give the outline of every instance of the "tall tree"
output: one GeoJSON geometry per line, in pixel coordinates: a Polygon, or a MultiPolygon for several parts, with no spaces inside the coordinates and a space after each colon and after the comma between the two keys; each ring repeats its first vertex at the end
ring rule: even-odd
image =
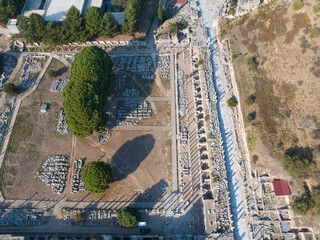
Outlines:
{"type": "Polygon", "coordinates": [[[162,0],[159,0],[158,13],[158,18],[160,25],[163,21],[163,11],[162,0]]]}
{"type": "Polygon", "coordinates": [[[46,23],[40,15],[35,13],[31,13],[29,17],[20,16],[18,19],[19,25],[18,23],[19,32],[20,30],[20,35],[26,38],[27,42],[34,42],[41,41],[45,34],[46,23]]]}
{"type": "Polygon", "coordinates": [[[64,101],[63,103],[64,109],[67,115],[66,121],[75,136],[84,137],[91,135],[94,130],[100,131],[105,127],[108,117],[103,110],[103,105],[111,91],[112,85],[112,80],[111,76],[112,72],[112,63],[111,59],[105,51],[95,46],[91,46],[83,49],[80,53],[76,55],[75,59],[72,64],[68,84],[64,87],[63,92],[64,101]]]}
{"type": "Polygon", "coordinates": [[[89,7],[86,12],[86,16],[85,23],[86,28],[90,37],[97,35],[101,32],[102,28],[101,22],[103,17],[103,13],[100,7],[89,7]]]}
{"type": "Polygon", "coordinates": [[[25,0],[0,0],[0,23],[6,24],[9,18],[15,18],[21,11],[25,3],[25,0]]]}
{"type": "Polygon", "coordinates": [[[129,0],[127,3],[127,6],[125,10],[125,19],[122,28],[123,32],[128,34],[132,35],[137,31],[138,25],[138,13],[135,5],[134,2],[129,0]]]}
{"type": "Polygon", "coordinates": [[[65,18],[63,21],[61,31],[62,37],[62,41],[65,42],[69,42],[78,41],[82,42],[87,40],[87,38],[85,30],[84,20],[79,11],[75,6],[72,6],[68,11],[65,16],[65,18]]]}
{"type": "Polygon", "coordinates": [[[117,32],[118,26],[117,22],[112,14],[108,13],[105,13],[102,20],[102,25],[101,23],[102,28],[101,35],[105,37],[111,37],[115,36],[117,32]]]}
{"type": "Polygon", "coordinates": [[[45,34],[43,39],[43,43],[48,45],[53,46],[57,44],[61,44],[61,26],[59,23],[55,22],[48,22],[45,30],[45,34]]]}

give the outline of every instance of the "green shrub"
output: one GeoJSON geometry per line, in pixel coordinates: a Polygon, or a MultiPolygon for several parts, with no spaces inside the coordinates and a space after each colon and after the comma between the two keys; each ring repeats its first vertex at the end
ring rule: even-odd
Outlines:
{"type": "Polygon", "coordinates": [[[228,24],[226,27],[227,30],[232,30],[233,26],[232,24],[228,24]]]}
{"type": "Polygon", "coordinates": [[[177,24],[175,23],[170,23],[169,26],[169,32],[170,34],[175,33],[176,35],[179,31],[179,28],[177,24]]]}
{"type": "Polygon", "coordinates": [[[313,7],[314,14],[315,12],[317,14],[319,11],[320,13],[320,3],[319,3],[317,4],[313,7]]]}
{"type": "Polygon", "coordinates": [[[249,18],[248,14],[243,15],[237,22],[237,25],[243,25],[244,22],[249,18]]]}
{"type": "Polygon", "coordinates": [[[141,35],[143,36],[139,36],[139,40],[144,41],[145,41],[146,38],[145,35],[141,35]]]}
{"type": "Polygon", "coordinates": [[[222,30],[221,28],[220,33],[222,37],[226,35],[227,33],[227,31],[223,29],[222,30]]]}
{"type": "Polygon", "coordinates": [[[238,56],[238,54],[233,54],[232,57],[233,60],[237,58],[238,56]]]}
{"type": "Polygon", "coordinates": [[[295,0],[295,1],[292,5],[292,7],[294,11],[298,11],[298,10],[302,9],[303,5],[304,5],[302,1],[300,0],[295,0]]]}
{"type": "Polygon", "coordinates": [[[238,103],[236,99],[235,98],[231,98],[227,100],[227,106],[231,108],[236,107],[238,103]]]}
{"type": "Polygon", "coordinates": [[[139,222],[139,213],[136,209],[128,207],[120,209],[117,213],[117,222],[118,222],[120,226],[128,228],[137,227],[139,222]]]}
{"type": "Polygon", "coordinates": [[[313,38],[318,38],[320,35],[320,29],[316,27],[314,28],[312,28],[310,32],[310,37],[313,38]]]}
{"type": "Polygon", "coordinates": [[[85,221],[86,219],[86,213],[85,212],[81,212],[83,213],[76,214],[74,217],[75,222],[85,221]]]}
{"type": "Polygon", "coordinates": [[[108,186],[111,181],[113,176],[113,172],[111,166],[107,163],[94,161],[89,163],[85,165],[82,171],[82,175],[83,181],[87,189],[90,193],[97,194],[102,193],[110,186],[108,186]]]}
{"type": "Polygon", "coordinates": [[[255,60],[255,57],[251,57],[246,59],[246,63],[250,68],[249,67],[250,70],[255,69],[257,69],[257,64],[255,60]]]}
{"type": "Polygon", "coordinates": [[[58,72],[53,70],[49,70],[48,73],[49,77],[55,77],[59,76],[58,72]]]}
{"type": "Polygon", "coordinates": [[[253,120],[252,114],[251,116],[250,114],[246,116],[244,120],[246,124],[247,124],[251,123],[254,119],[253,120]]]}
{"type": "Polygon", "coordinates": [[[259,157],[257,155],[253,155],[252,158],[254,164],[256,164],[257,160],[258,162],[259,157]]]}
{"type": "Polygon", "coordinates": [[[266,16],[266,13],[263,11],[259,11],[259,19],[264,20],[266,16]]]}
{"type": "Polygon", "coordinates": [[[253,94],[251,94],[246,100],[246,104],[249,105],[250,105],[254,104],[256,100],[256,96],[253,94]]]}

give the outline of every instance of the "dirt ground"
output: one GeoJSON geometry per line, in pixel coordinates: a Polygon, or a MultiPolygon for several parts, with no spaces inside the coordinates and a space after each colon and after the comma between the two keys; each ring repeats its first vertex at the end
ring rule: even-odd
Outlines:
{"type": "MultiPolygon", "coordinates": [[[[319,38],[312,38],[312,29],[320,26],[320,17],[313,12],[313,6],[319,1],[311,0],[306,2],[301,11],[293,11],[291,5],[278,6],[273,10],[269,10],[270,5],[261,9],[234,22],[228,22],[221,25],[227,32],[227,37],[230,41],[233,57],[233,64],[241,100],[242,110],[246,124],[248,143],[251,155],[257,155],[259,158],[256,164],[251,165],[261,173],[267,173],[271,176],[285,179],[289,182],[292,193],[291,200],[304,192],[303,185],[305,181],[312,186],[320,185],[319,171],[307,179],[294,178],[282,169],[282,157],[285,151],[292,147],[298,147],[314,149],[320,144],[320,140],[315,133],[320,127],[320,102],[318,95],[320,88],[319,82],[320,74],[320,64],[319,51],[320,43],[319,38]],[[249,66],[247,59],[252,57],[255,63],[249,66]],[[249,95],[254,95],[255,101],[249,103],[249,95]],[[251,121],[247,116],[251,114],[251,121]]],[[[313,154],[319,170],[320,163],[318,154],[313,154]]]]}
{"type": "MultiPolygon", "coordinates": [[[[133,200],[142,201],[157,201],[161,199],[163,192],[166,187],[170,188],[171,174],[171,144],[169,131],[114,131],[110,141],[99,144],[97,134],[84,139],[76,138],[73,159],[86,158],[86,162],[97,160],[110,162],[114,168],[114,181],[110,184],[110,188],[103,194],[91,195],[86,192],[71,194],[66,189],[67,199],[78,201],[110,201],[114,200],[125,201],[133,200]]],[[[22,102],[22,106],[19,112],[14,131],[11,137],[10,149],[7,154],[3,171],[3,183],[2,188],[5,198],[12,199],[25,199],[37,192],[31,199],[57,199],[60,195],[55,194],[50,188],[37,179],[36,173],[48,156],[60,154],[71,156],[72,134],[61,136],[56,131],[56,121],[63,102],[62,93],[51,93],[50,89],[52,81],[69,75],[69,70],[58,60],[53,59],[48,70],[59,70],[60,76],[51,78],[46,74],[35,92],[22,102]],[[40,114],[40,105],[45,102],[52,103],[48,113],[40,114]]],[[[170,124],[170,104],[166,102],[154,102],[153,118],[146,120],[145,124],[170,124]]]]}
{"type": "Polygon", "coordinates": [[[113,131],[111,140],[99,144],[97,140],[97,134],[85,139],[77,139],[75,154],[75,159],[87,157],[86,163],[96,160],[109,162],[113,166],[114,172],[114,178],[109,188],[104,194],[88,195],[88,192],[81,192],[74,194],[68,194],[68,199],[77,201],[82,199],[85,201],[111,201],[115,200],[124,201],[134,200],[141,201],[157,201],[161,199],[162,192],[161,187],[170,186],[171,172],[170,144],[167,143],[170,138],[168,131],[113,131]]]}
{"type": "MultiPolygon", "coordinates": [[[[53,93],[49,91],[53,81],[62,77],[68,76],[69,72],[64,70],[61,76],[51,78],[46,74],[40,83],[37,90],[23,101],[15,125],[10,141],[9,150],[6,154],[2,188],[5,198],[13,199],[25,199],[37,192],[33,199],[40,198],[53,199],[58,198],[58,195],[53,193],[51,189],[43,183],[38,180],[36,176],[36,172],[48,156],[60,154],[63,155],[70,155],[71,147],[71,134],[64,136],[59,135],[56,131],[56,123],[59,111],[62,107],[62,93],[53,93]],[[51,103],[49,111],[43,114],[40,113],[40,105],[45,102],[51,103]]],[[[54,61],[49,69],[58,70],[64,68],[64,65],[58,61],[54,61]]]]}

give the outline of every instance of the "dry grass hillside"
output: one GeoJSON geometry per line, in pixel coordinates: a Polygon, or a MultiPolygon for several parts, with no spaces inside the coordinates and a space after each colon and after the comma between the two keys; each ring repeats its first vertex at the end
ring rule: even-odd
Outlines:
{"type": "MultiPolygon", "coordinates": [[[[304,193],[305,182],[311,189],[320,185],[320,156],[318,148],[320,144],[320,15],[320,0],[307,0],[301,10],[294,11],[292,5],[272,6],[273,2],[256,11],[232,22],[222,22],[221,27],[222,38],[227,38],[230,43],[234,68],[242,105],[242,110],[246,126],[249,148],[251,156],[258,155],[258,160],[251,165],[261,173],[267,173],[271,176],[288,180],[292,193],[292,200],[304,193]],[[318,165],[315,173],[305,178],[293,177],[282,168],[282,159],[285,152],[291,148],[295,148],[306,153],[313,152],[313,160],[318,165]]],[[[305,220],[310,220],[312,216],[310,211],[305,220]]]]}

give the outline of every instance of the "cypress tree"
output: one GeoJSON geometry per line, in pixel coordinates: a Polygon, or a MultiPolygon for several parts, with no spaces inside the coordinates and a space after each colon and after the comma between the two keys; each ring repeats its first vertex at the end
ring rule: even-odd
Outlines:
{"type": "Polygon", "coordinates": [[[162,0],[159,0],[158,14],[158,18],[160,25],[163,21],[163,11],[162,0]]]}

